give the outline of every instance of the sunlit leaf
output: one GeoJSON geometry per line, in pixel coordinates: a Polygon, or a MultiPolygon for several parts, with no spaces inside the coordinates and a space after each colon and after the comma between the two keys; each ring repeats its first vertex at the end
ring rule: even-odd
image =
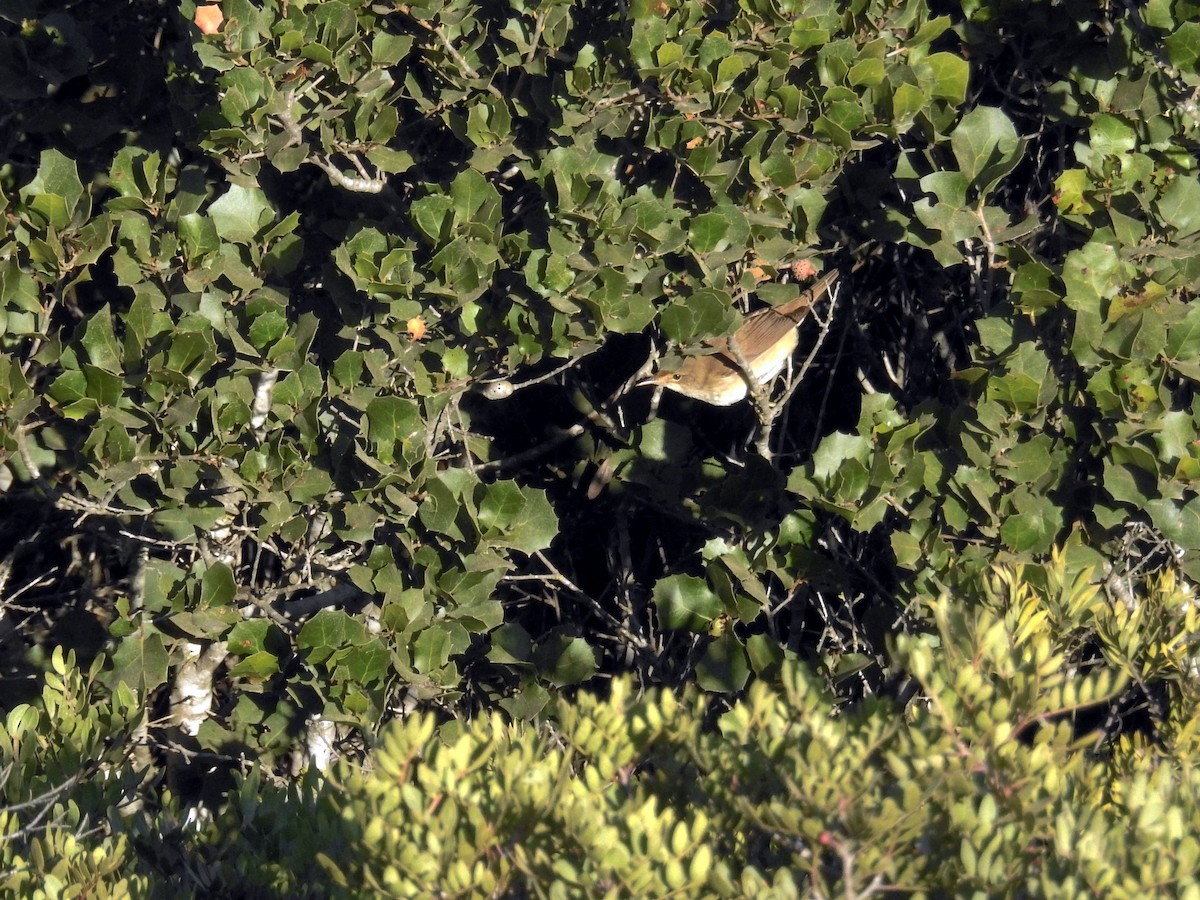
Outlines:
{"type": "Polygon", "coordinates": [[[686,629],[698,632],[705,631],[710,623],[723,611],[723,606],[718,596],[713,592],[704,579],[686,575],[672,575],[659,581],[654,588],[653,599],[663,626],[670,629],[686,629]]]}
{"type": "Polygon", "coordinates": [[[213,202],[207,210],[208,217],[212,220],[221,239],[241,243],[250,243],[273,221],[275,212],[263,191],[257,187],[251,188],[232,183],[222,196],[213,202]]]}

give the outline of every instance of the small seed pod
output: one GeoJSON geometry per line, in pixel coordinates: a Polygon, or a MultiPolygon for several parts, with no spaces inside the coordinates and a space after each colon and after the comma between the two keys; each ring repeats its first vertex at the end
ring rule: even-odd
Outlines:
{"type": "Polygon", "coordinates": [[[481,395],[490,400],[498,400],[508,398],[514,391],[514,387],[510,380],[504,379],[500,379],[493,381],[484,383],[477,389],[481,395]]]}

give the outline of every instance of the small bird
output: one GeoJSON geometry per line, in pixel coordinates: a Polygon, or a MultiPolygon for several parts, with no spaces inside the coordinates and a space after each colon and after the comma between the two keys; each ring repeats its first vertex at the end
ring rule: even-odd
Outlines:
{"type": "Polygon", "coordinates": [[[732,337],[737,349],[751,370],[745,373],[730,345],[730,338],[723,337],[703,342],[715,352],[686,358],[677,370],[658,373],[639,382],[637,386],[659,386],[717,406],[731,406],[748,396],[750,376],[760,385],[768,384],[780,373],[798,345],[798,327],[816,302],[822,298],[836,281],[838,273],[831,270],[798,298],[780,306],[760,310],[748,315],[732,337]]]}

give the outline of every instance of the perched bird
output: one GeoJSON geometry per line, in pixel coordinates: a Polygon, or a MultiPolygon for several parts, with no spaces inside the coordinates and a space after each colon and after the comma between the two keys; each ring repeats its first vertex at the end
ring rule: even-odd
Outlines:
{"type": "Polygon", "coordinates": [[[732,337],[723,337],[704,342],[715,352],[686,358],[677,370],[660,372],[639,382],[638,386],[659,386],[717,406],[730,406],[744,399],[749,392],[749,377],[761,385],[769,384],[781,371],[798,345],[798,327],[812,308],[829,290],[839,274],[831,270],[799,297],[778,307],[763,309],[748,315],[732,337]],[[738,360],[738,352],[750,369],[745,373],[738,360]],[[737,352],[730,346],[732,340],[737,352]]]}

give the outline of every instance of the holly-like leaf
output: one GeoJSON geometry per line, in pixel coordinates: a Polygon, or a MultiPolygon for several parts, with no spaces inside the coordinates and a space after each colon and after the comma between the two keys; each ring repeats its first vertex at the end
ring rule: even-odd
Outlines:
{"type": "Polygon", "coordinates": [[[537,663],[542,676],[556,686],[561,687],[579,684],[591,678],[597,670],[597,654],[595,649],[582,637],[560,632],[553,634],[539,645],[536,655],[537,663]]]}
{"type": "Polygon", "coordinates": [[[52,226],[57,229],[66,228],[84,195],[84,187],[79,177],[77,163],[56,149],[42,150],[38,172],[22,191],[32,206],[47,216],[52,226]]]}
{"type": "Polygon", "coordinates": [[[1157,208],[1162,220],[1176,230],[1176,237],[1181,238],[1200,231],[1200,184],[1193,173],[1176,175],[1159,197],[1157,203],[1157,208]]]}
{"type": "Polygon", "coordinates": [[[425,425],[415,402],[406,398],[386,396],[373,398],[366,408],[367,436],[375,447],[381,461],[389,464],[394,459],[394,445],[412,440],[422,433],[425,425]]]}
{"type": "Polygon", "coordinates": [[[519,510],[512,518],[502,539],[502,543],[526,554],[531,554],[549,547],[559,531],[558,518],[544,491],[534,488],[526,487],[520,489],[524,501],[519,510]]]}
{"type": "Polygon", "coordinates": [[[951,134],[951,146],[960,170],[985,196],[1004,175],[1010,172],[1020,158],[1021,142],[1011,121],[1001,109],[980,106],[966,114],[951,134]]]}
{"type": "Polygon", "coordinates": [[[1194,498],[1186,502],[1165,499],[1153,500],[1146,503],[1145,510],[1150,515],[1152,523],[1169,539],[1187,550],[1200,550],[1200,498],[1194,498]]]}
{"type": "Polygon", "coordinates": [[[673,575],[658,581],[654,588],[653,600],[663,627],[670,629],[685,629],[697,632],[705,632],[713,620],[723,612],[723,605],[719,597],[704,579],[687,575],[673,575]]]}
{"type": "Polygon", "coordinates": [[[121,347],[115,336],[113,319],[107,304],[88,319],[81,342],[88,354],[88,358],[92,364],[105,371],[118,374],[123,371],[121,360],[122,354],[121,347]]]}
{"type": "Polygon", "coordinates": [[[166,683],[169,660],[169,656],[160,633],[151,626],[143,624],[137,631],[121,639],[112,657],[113,667],[108,679],[113,686],[123,683],[144,697],[166,683]]]}
{"type": "Polygon", "coordinates": [[[736,693],[744,688],[749,678],[750,668],[746,650],[740,639],[731,630],[713,639],[705,649],[705,653],[696,666],[696,682],[704,690],[716,693],[736,693]]]}
{"type": "Polygon", "coordinates": [[[246,244],[252,243],[259,234],[274,221],[275,212],[263,191],[256,187],[251,188],[232,183],[224,194],[210,205],[207,212],[215,225],[217,233],[222,240],[246,244]]]}

